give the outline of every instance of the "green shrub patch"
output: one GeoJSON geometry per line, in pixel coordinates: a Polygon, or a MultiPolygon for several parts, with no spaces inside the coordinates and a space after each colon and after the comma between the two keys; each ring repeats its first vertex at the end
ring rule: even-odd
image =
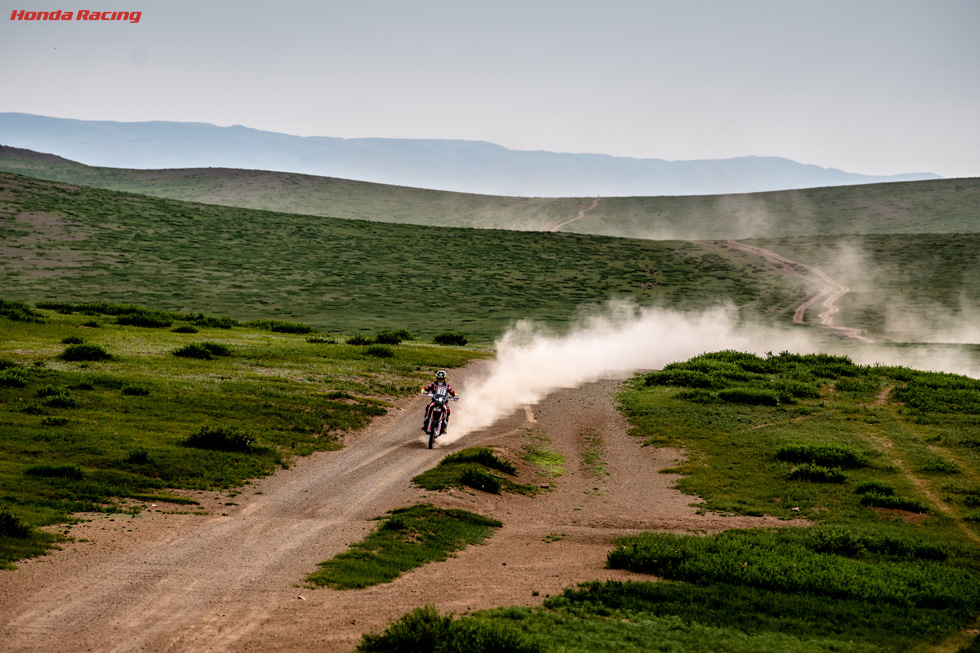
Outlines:
{"type": "Polygon", "coordinates": [[[829,445],[794,444],[781,447],[777,450],[776,457],[780,460],[796,463],[810,463],[826,467],[858,468],[867,466],[867,462],[863,455],[851,449],[839,446],[829,445]]]}
{"type": "Polygon", "coordinates": [[[377,344],[379,345],[371,345],[364,351],[365,355],[381,358],[392,358],[395,356],[395,352],[390,346],[377,344]]]}
{"type": "Polygon", "coordinates": [[[430,604],[415,609],[398,620],[389,624],[383,632],[364,634],[355,651],[386,653],[401,651],[416,653],[451,653],[456,652],[477,653],[544,653],[549,648],[529,638],[514,627],[504,623],[470,619],[454,620],[451,615],[440,615],[437,609],[430,604]]]}
{"type": "Polygon", "coordinates": [[[231,452],[251,452],[255,446],[255,438],[236,427],[210,426],[204,426],[192,433],[184,442],[185,446],[202,449],[231,452]]]}
{"type": "Polygon", "coordinates": [[[532,486],[517,483],[492,472],[496,471],[511,476],[516,475],[516,467],[508,461],[497,456],[491,449],[484,447],[464,449],[444,457],[437,466],[413,478],[413,483],[427,490],[439,490],[465,486],[495,494],[505,491],[524,494],[533,494],[537,490],[532,486]]]}
{"type": "Polygon", "coordinates": [[[760,531],[731,531],[717,535],[700,537],[657,533],[649,533],[620,539],[608,557],[610,566],[698,584],[724,583],[780,592],[912,607],[950,610],[964,616],[980,612],[980,583],[972,572],[947,566],[905,562],[872,563],[809,549],[792,536],[760,531]]]}
{"type": "Polygon", "coordinates": [[[13,366],[9,367],[0,367],[0,387],[4,386],[11,387],[25,387],[28,383],[28,373],[26,369],[18,366],[13,366]]]}
{"type": "Polygon", "coordinates": [[[268,330],[278,333],[299,334],[307,334],[315,332],[315,328],[309,325],[291,322],[275,320],[256,320],[248,323],[246,325],[268,330]]]}
{"type": "Polygon", "coordinates": [[[93,344],[71,344],[58,357],[65,361],[104,361],[111,360],[112,357],[102,346],[93,344]]]}
{"type": "Polygon", "coordinates": [[[443,332],[436,335],[433,340],[435,344],[454,346],[464,346],[467,344],[468,340],[465,334],[458,332],[443,332]]]}
{"type": "Polygon", "coordinates": [[[412,340],[412,336],[410,332],[404,329],[399,330],[391,330],[381,331],[376,334],[374,340],[377,344],[386,345],[397,345],[406,340],[412,340]]]}
{"type": "Polygon", "coordinates": [[[817,483],[842,483],[846,481],[846,476],[844,472],[838,468],[830,468],[812,463],[804,463],[791,469],[788,476],[791,480],[803,481],[817,483]]]}
{"type": "Polygon", "coordinates": [[[76,464],[38,464],[27,467],[24,471],[24,475],[42,478],[62,478],[72,480],[82,480],[85,476],[84,470],[76,464]]]}
{"type": "Polygon", "coordinates": [[[763,388],[728,388],[718,392],[717,396],[724,401],[731,403],[740,404],[766,406],[777,406],[780,402],[780,396],[778,392],[774,390],[763,388]]]}
{"type": "Polygon", "coordinates": [[[154,311],[142,309],[137,309],[130,312],[122,313],[117,316],[117,324],[130,326],[134,326],[148,328],[164,328],[169,327],[173,324],[174,320],[172,315],[162,311],[154,311]]]}
{"type": "Polygon", "coordinates": [[[13,321],[43,323],[44,321],[43,316],[25,303],[16,301],[9,301],[0,299],[0,318],[4,318],[13,321]]]}
{"type": "Polygon", "coordinates": [[[179,348],[172,352],[174,356],[204,360],[209,360],[217,356],[229,356],[232,352],[226,346],[216,343],[206,342],[200,343],[192,343],[179,348]]]}
{"type": "Polygon", "coordinates": [[[891,485],[878,481],[872,481],[858,485],[855,489],[855,493],[860,494],[876,493],[882,495],[886,495],[890,496],[895,494],[895,488],[891,485]]]}
{"type": "Polygon", "coordinates": [[[26,538],[30,536],[32,531],[31,527],[9,511],[8,509],[0,506],[0,536],[7,537],[22,538],[26,538]]]}
{"type": "Polygon", "coordinates": [[[466,511],[438,508],[428,504],[417,505],[390,511],[373,533],[360,542],[351,545],[350,549],[319,565],[319,570],[307,576],[307,582],[314,586],[325,586],[337,589],[355,589],[392,581],[405,572],[431,561],[445,560],[450,554],[472,544],[480,543],[492,534],[493,530],[502,526],[501,522],[466,511]]]}
{"type": "Polygon", "coordinates": [[[873,507],[900,510],[917,513],[924,513],[929,512],[929,506],[919,500],[871,491],[862,495],[861,500],[861,504],[873,507]]]}

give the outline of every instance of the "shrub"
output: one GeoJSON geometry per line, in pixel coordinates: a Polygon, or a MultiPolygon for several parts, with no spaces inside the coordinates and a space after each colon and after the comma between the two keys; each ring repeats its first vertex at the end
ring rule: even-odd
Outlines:
{"type": "Polygon", "coordinates": [[[32,531],[31,527],[15,515],[10,512],[6,507],[0,508],[0,536],[12,537],[21,539],[30,537],[32,531]]]}
{"type": "Polygon", "coordinates": [[[147,449],[143,447],[138,447],[129,451],[124,459],[125,463],[140,465],[149,463],[149,453],[147,449]]]}
{"type": "Polygon", "coordinates": [[[776,454],[777,458],[786,462],[811,463],[826,467],[860,468],[866,466],[867,462],[861,454],[848,448],[832,445],[820,445],[800,444],[798,445],[788,445],[780,448],[776,454]]]}
{"type": "Polygon", "coordinates": [[[171,326],[174,320],[170,314],[160,311],[156,311],[141,309],[117,315],[117,324],[124,325],[151,328],[163,328],[171,326]]]}
{"type": "Polygon", "coordinates": [[[82,480],[85,476],[84,471],[76,464],[39,464],[28,467],[24,472],[24,475],[43,478],[63,478],[71,480],[82,480]]]}
{"type": "Polygon", "coordinates": [[[6,386],[9,387],[24,387],[28,384],[27,375],[27,370],[21,367],[9,367],[5,368],[0,368],[0,387],[6,386]]]}
{"type": "Polygon", "coordinates": [[[394,357],[395,354],[393,349],[389,346],[385,345],[370,345],[365,352],[366,355],[382,358],[389,358],[394,357]]]}
{"type": "Polygon", "coordinates": [[[78,403],[77,399],[69,394],[66,390],[62,389],[58,393],[49,395],[46,396],[41,403],[46,407],[57,408],[72,408],[77,407],[78,403]]]}
{"type": "Polygon", "coordinates": [[[356,650],[367,652],[380,652],[411,651],[419,653],[434,652],[438,644],[443,643],[452,624],[451,616],[441,616],[436,608],[429,603],[422,607],[417,607],[397,621],[391,623],[382,634],[365,633],[356,650]]]}
{"type": "Polygon", "coordinates": [[[358,334],[347,338],[346,340],[346,344],[358,346],[369,345],[374,344],[374,340],[358,334]]]}
{"type": "Polygon", "coordinates": [[[778,394],[781,401],[787,403],[791,402],[798,399],[807,399],[818,398],[820,395],[818,388],[810,384],[798,381],[787,379],[782,379],[772,383],[770,388],[778,394]]]}
{"type": "Polygon", "coordinates": [[[143,386],[135,385],[126,385],[121,390],[122,394],[130,396],[148,396],[150,393],[149,389],[143,386]]]}
{"type": "Polygon", "coordinates": [[[0,299],[0,317],[16,321],[43,323],[43,316],[25,303],[16,301],[8,301],[0,299]]]}
{"type": "Polygon", "coordinates": [[[274,320],[257,320],[248,323],[248,325],[263,329],[270,330],[277,333],[306,334],[316,331],[313,327],[305,324],[274,320]]]}
{"type": "Polygon", "coordinates": [[[722,403],[722,401],[714,394],[708,390],[699,388],[693,388],[680,391],[674,396],[678,399],[680,399],[694,403],[706,404],[715,403],[722,403]]]}
{"type": "Polygon", "coordinates": [[[222,344],[210,342],[204,342],[200,344],[214,356],[229,356],[233,353],[229,348],[222,344]]]}
{"type": "Polygon", "coordinates": [[[317,336],[313,336],[306,339],[306,342],[314,344],[336,344],[336,341],[334,339],[317,336]]]}
{"type": "Polygon", "coordinates": [[[460,476],[460,480],[464,485],[486,492],[494,494],[499,494],[501,489],[501,482],[498,478],[481,468],[476,466],[468,466],[460,476]]]}
{"type": "Polygon", "coordinates": [[[216,343],[204,342],[202,343],[192,343],[184,346],[173,351],[173,355],[180,357],[209,360],[215,356],[226,356],[231,355],[231,351],[223,345],[216,343]]]}
{"type": "Polygon", "coordinates": [[[172,332],[177,333],[189,334],[198,333],[199,330],[195,327],[190,325],[182,325],[176,327],[171,330],[172,332]]]}
{"type": "Polygon", "coordinates": [[[58,357],[65,361],[104,361],[111,360],[112,356],[100,345],[88,344],[71,344],[58,357]]]}
{"type": "Polygon", "coordinates": [[[468,619],[453,620],[451,615],[440,616],[435,607],[429,604],[419,607],[389,625],[385,631],[379,634],[369,633],[363,635],[356,652],[381,652],[410,651],[414,653],[448,653],[458,651],[470,653],[541,653],[547,649],[505,623],[468,619]]]}
{"type": "Polygon", "coordinates": [[[174,356],[204,360],[209,360],[212,358],[212,354],[203,345],[196,343],[192,343],[179,348],[171,352],[174,356]]]}
{"type": "Polygon", "coordinates": [[[773,390],[752,388],[729,388],[718,392],[718,397],[723,400],[730,403],[767,406],[775,406],[779,405],[779,394],[773,390]]]}
{"type": "Polygon", "coordinates": [[[442,345],[455,346],[465,346],[468,341],[465,334],[457,332],[444,332],[434,336],[434,343],[442,345]]]}
{"type": "Polygon", "coordinates": [[[91,320],[83,323],[82,326],[92,328],[101,328],[101,326],[97,321],[91,320]]]}
{"type": "Polygon", "coordinates": [[[920,471],[927,473],[933,473],[950,475],[961,473],[959,468],[955,463],[937,457],[922,466],[920,471]]]}
{"type": "Polygon", "coordinates": [[[462,450],[448,455],[440,461],[439,466],[463,463],[477,463],[489,468],[498,470],[510,475],[515,475],[517,471],[516,465],[504,459],[500,458],[488,447],[477,447],[462,450]]]}
{"type": "Polygon", "coordinates": [[[667,369],[646,375],[644,383],[648,386],[678,386],[703,389],[720,388],[725,386],[724,382],[702,371],[674,368],[676,369],[667,369]]]}
{"type": "Polygon", "coordinates": [[[375,337],[375,342],[379,344],[392,345],[396,345],[405,340],[411,340],[413,336],[405,329],[396,331],[388,330],[379,332],[375,337]]]}
{"type": "Polygon", "coordinates": [[[62,339],[61,343],[69,345],[72,344],[83,344],[83,339],[78,336],[70,336],[62,339]]]}
{"type": "Polygon", "coordinates": [[[175,316],[179,319],[189,321],[198,326],[216,328],[229,329],[238,325],[237,321],[229,317],[216,317],[204,315],[202,312],[197,314],[183,314],[175,316]]]}
{"type": "Polygon", "coordinates": [[[863,495],[861,499],[861,504],[873,507],[900,510],[917,513],[924,513],[929,512],[929,507],[921,501],[913,499],[890,495],[881,494],[876,492],[870,492],[863,495]]]}
{"type": "Polygon", "coordinates": [[[236,427],[218,427],[204,426],[193,433],[182,443],[189,447],[230,452],[250,452],[254,446],[254,438],[236,427]]]}
{"type": "Polygon", "coordinates": [[[819,465],[811,463],[805,463],[791,469],[788,477],[792,480],[796,480],[820,483],[842,483],[846,480],[846,476],[840,469],[834,468],[829,468],[819,465]]]}
{"type": "Polygon", "coordinates": [[[855,493],[860,494],[878,493],[879,494],[889,496],[894,495],[895,491],[894,487],[890,485],[876,481],[859,484],[855,490],[855,493]]]}

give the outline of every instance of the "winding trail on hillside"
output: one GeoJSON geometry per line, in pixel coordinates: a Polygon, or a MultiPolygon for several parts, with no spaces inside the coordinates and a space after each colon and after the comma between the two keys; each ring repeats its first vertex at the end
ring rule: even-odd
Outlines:
{"type": "MultiPolygon", "coordinates": [[[[350,651],[361,636],[425,603],[456,613],[508,605],[536,605],[578,582],[645,577],[605,567],[612,537],[644,530],[687,532],[783,524],[774,519],[697,514],[693,499],[672,488],[678,476],[657,472],[680,461],[682,452],[645,446],[628,431],[611,398],[619,382],[604,381],[558,392],[449,447],[429,451],[419,439],[423,399],[412,397],[362,431],[347,436],[345,449],[301,458],[291,468],[247,486],[241,495],[196,494],[210,513],[194,515],[181,506],[151,507],[139,516],[99,515],[71,527],[72,542],[45,557],[20,563],[16,571],[0,571],[0,640],[4,651],[84,650],[157,652],[208,651],[350,651]],[[303,585],[307,574],[374,528],[374,519],[388,510],[421,502],[470,510],[505,523],[483,546],[471,546],[445,562],[429,564],[385,585],[358,590],[311,589],[303,585]],[[476,491],[428,492],[412,487],[409,480],[455,448],[490,444],[519,466],[518,482],[549,486],[536,496],[492,495],[476,491]],[[565,458],[563,475],[541,478],[519,458],[530,435],[565,458]],[[593,434],[602,433],[602,470],[595,466],[593,434]]],[[[480,372],[479,364],[454,373],[454,383],[480,372]]],[[[465,409],[465,397],[453,411],[465,409]]]]}
{"type": "Polygon", "coordinates": [[[562,227],[585,217],[585,213],[597,207],[599,202],[599,196],[593,199],[589,205],[585,207],[585,203],[575,211],[570,212],[566,218],[549,224],[542,229],[541,231],[556,232],[562,227]]]}
{"type": "Polygon", "coordinates": [[[820,289],[818,293],[809,298],[795,309],[793,319],[795,324],[806,324],[805,317],[806,311],[819,301],[825,310],[817,315],[821,326],[834,331],[842,335],[865,342],[875,342],[866,336],[862,329],[836,325],[834,317],[839,311],[836,302],[851,290],[850,288],[836,281],[817,267],[793,260],[767,249],[730,240],[725,243],[730,247],[758,255],[777,265],[787,274],[812,282],[814,276],[820,289]],[[811,276],[801,273],[800,268],[806,270],[811,276]]]}

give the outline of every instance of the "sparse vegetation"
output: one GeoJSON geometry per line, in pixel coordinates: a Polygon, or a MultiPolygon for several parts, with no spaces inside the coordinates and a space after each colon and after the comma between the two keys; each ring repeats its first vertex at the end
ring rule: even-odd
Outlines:
{"type": "Polygon", "coordinates": [[[316,586],[326,586],[336,589],[355,589],[392,581],[402,573],[431,561],[444,560],[453,552],[472,544],[480,543],[502,524],[498,521],[464,511],[437,508],[429,504],[420,504],[391,511],[381,521],[377,529],[360,542],[353,544],[350,549],[319,565],[319,570],[308,576],[307,582],[316,586]]]}
{"type": "Polygon", "coordinates": [[[464,449],[444,457],[437,466],[413,478],[413,483],[428,490],[441,490],[464,486],[490,493],[497,494],[503,491],[527,494],[532,494],[536,491],[531,485],[517,484],[504,476],[516,476],[517,470],[514,464],[500,457],[490,449],[485,447],[476,447],[464,449]],[[493,472],[501,472],[503,476],[493,472]]]}
{"type": "Polygon", "coordinates": [[[59,361],[65,333],[88,320],[88,310],[60,304],[38,312],[42,321],[27,323],[0,318],[0,419],[4,424],[4,437],[0,439],[0,506],[34,531],[29,539],[0,536],[0,565],[8,566],[23,556],[37,556],[60,539],[35,528],[63,523],[75,512],[140,510],[122,503],[127,499],[164,496],[172,503],[181,499],[166,493],[167,488],[212,489],[230,488],[289,464],[291,457],[342,447],[344,436],[385,412],[390,399],[418,392],[419,366],[449,368],[481,354],[404,343],[398,346],[401,358],[352,357],[343,347],[312,348],[294,335],[238,326],[228,332],[218,325],[200,329],[222,329],[222,343],[197,343],[212,359],[205,365],[171,354],[182,337],[169,331],[108,323],[99,333],[100,345],[68,344],[122,352],[109,366],[92,364],[42,364],[59,361]]]}

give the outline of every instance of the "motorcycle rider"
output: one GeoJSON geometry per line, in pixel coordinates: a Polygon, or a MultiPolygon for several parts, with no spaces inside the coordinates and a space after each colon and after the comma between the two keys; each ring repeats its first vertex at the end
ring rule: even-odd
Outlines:
{"type": "MultiPolygon", "coordinates": [[[[445,394],[451,397],[455,397],[456,393],[449,384],[447,380],[446,371],[440,370],[435,373],[435,380],[426,385],[422,392],[424,394],[445,394]]],[[[434,404],[430,402],[426,409],[422,430],[426,431],[428,427],[431,412],[434,404]]],[[[450,411],[447,404],[445,414],[445,425],[442,433],[448,433],[448,423],[450,415],[450,411]]]]}

